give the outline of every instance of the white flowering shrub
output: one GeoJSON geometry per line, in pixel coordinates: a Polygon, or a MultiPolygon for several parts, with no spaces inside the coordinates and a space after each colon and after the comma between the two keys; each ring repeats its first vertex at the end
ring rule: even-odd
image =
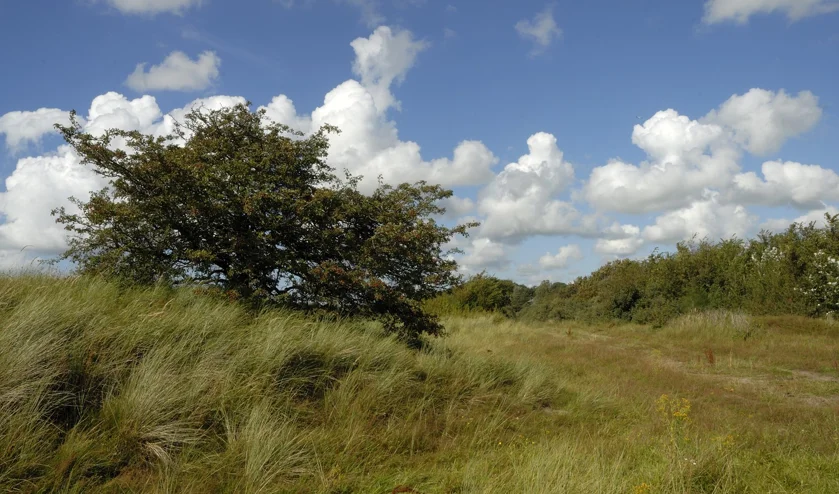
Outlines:
{"type": "Polygon", "coordinates": [[[808,274],[801,281],[800,292],[809,299],[810,303],[814,306],[817,313],[821,315],[833,315],[839,308],[839,257],[830,254],[822,250],[818,250],[813,256],[808,274]]]}

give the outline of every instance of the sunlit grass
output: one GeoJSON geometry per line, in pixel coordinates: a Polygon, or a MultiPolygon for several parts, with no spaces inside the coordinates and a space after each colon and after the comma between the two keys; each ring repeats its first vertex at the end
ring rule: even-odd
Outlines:
{"type": "Polygon", "coordinates": [[[386,493],[401,485],[426,493],[476,493],[839,492],[839,370],[831,364],[839,357],[839,325],[805,318],[759,318],[723,312],[689,314],[660,329],[632,325],[522,324],[490,313],[446,317],[447,338],[430,340],[423,351],[412,350],[365,322],[320,322],[277,310],[254,315],[237,306],[185,290],[159,288],[126,290],[97,279],[22,275],[0,277],[0,492],[249,492],[386,493]]]}

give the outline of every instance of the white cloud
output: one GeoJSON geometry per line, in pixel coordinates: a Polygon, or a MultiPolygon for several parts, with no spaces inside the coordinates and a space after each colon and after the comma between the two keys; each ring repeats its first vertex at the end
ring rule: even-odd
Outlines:
{"type": "Polygon", "coordinates": [[[466,197],[452,196],[442,200],[437,204],[446,209],[445,217],[453,219],[462,217],[465,215],[470,214],[475,210],[476,206],[475,202],[471,199],[466,197]]]}
{"type": "MultiPolygon", "coordinates": [[[[69,145],[61,145],[56,152],[18,160],[15,169],[5,182],[7,191],[0,194],[0,217],[6,218],[0,225],[0,257],[8,260],[23,259],[16,252],[23,248],[51,255],[57,254],[66,248],[65,237],[67,233],[50,214],[51,210],[60,206],[66,206],[69,212],[75,212],[75,207],[67,200],[70,195],[86,202],[91,191],[99,190],[107,185],[107,181],[82,164],[80,158],[69,145]]],[[[175,120],[181,121],[191,107],[200,107],[209,110],[244,102],[244,98],[221,96],[196,100],[182,108],[177,109],[163,116],[154,97],[148,96],[130,100],[114,91],[93,98],[83,130],[99,136],[109,129],[137,130],[147,134],[158,135],[169,134],[173,129],[175,120]]]]}
{"type": "Polygon", "coordinates": [[[464,254],[457,260],[461,271],[468,273],[476,273],[484,270],[497,269],[502,269],[509,265],[508,252],[508,247],[502,244],[487,238],[477,238],[468,240],[468,244],[464,249],[464,254]]]}
{"type": "Polygon", "coordinates": [[[839,214],[839,208],[832,206],[824,208],[813,210],[794,219],[771,219],[767,220],[760,225],[761,229],[764,229],[776,232],[780,232],[785,230],[793,223],[809,224],[811,222],[815,222],[818,227],[822,227],[826,226],[825,213],[833,215],[839,214]]]}
{"type": "Polygon", "coordinates": [[[428,47],[428,43],[421,40],[414,40],[412,33],[406,30],[394,31],[386,26],[380,26],[367,38],[358,38],[350,43],[356,55],[353,65],[353,72],[361,78],[362,85],[372,94],[377,109],[381,114],[393,107],[399,109],[400,105],[391,92],[391,87],[395,81],[397,85],[403,82],[408,71],[414,65],[417,55],[428,47]]]}
{"type": "Polygon", "coordinates": [[[66,233],[61,225],[55,225],[55,218],[50,215],[51,210],[60,205],[66,205],[71,212],[76,211],[67,200],[70,195],[85,199],[89,196],[89,191],[101,189],[106,182],[88,168],[81,165],[79,157],[68,145],[62,145],[56,153],[35,157],[28,157],[19,160],[13,173],[5,181],[7,191],[0,194],[0,214],[5,215],[5,220],[0,226],[0,250],[18,250],[28,246],[35,250],[57,253],[65,247],[64,237],[66,233]]]}
{"type": "Polygon", "coordinates": [[[414,64],[416,57],[426,46],[426,42],[415,40],[408,31],[394,31],[386,27],[377,28],[368,38],[359,38],[350,43],[357,55],[352,68],[362,81],[349,80],[340,84],[325,96],[323,104],[312,112],[311,116],[299,115],[289,99],[282,95],[274,99],[266,108],[268,118],[302,130],[308,124],[311,131],[325,124],[337,126],[341,132],[330,137],[329,165],[340,171],[345,169],[356,175],[363,175],[360,186],[363,191],[372,191],[377,185],[379,175],[387,184],[425,180],[448,187],[485,184],[494,177],[491,168],[498,160],[480,141],[464,140],[455,148],[452,158],[439,158],[427,162],[422,156],[420,147],[416,142],[399,140],[395,123],[386,117],[387,109],[399,105],[391,92],[391,85],[399,83],[414,64]]]}
{"type": "Polygon", "coordinates": [[[339,171],[345,169],[356,175],[364,176],[360,185],[363,191],[370,191],[376,187],[379,175],[387,183],[424,180],[446,186],[473,185],[485,183],[493,177],[491,168],[498,160],[487,147],[477,141],[463,141],[455,148],[453,157],[426,161],[422,158],[419,145],[411,141],[399,141],[395,124],[379,113],[373,96],[362,84],[350,79],[326,94],[323,105],[315,110],[311,115],[312,128],[318,128],[324,124],[335,125],[341,130],[340,134],[331,136],[328,163],[339,171]]]}
{"type": "Polygon", "coordinates": [[[155,98],[147,95],[133,100],[129,100],[121,94],[114,92],[110,92],[93,98],[88,114],[85,130],[94,135],[102,135],[106,131],[113,128],[128,130],[148,131],[162,115],[155,98]]]}
{"type": "Polygon", "coordinates": [[[597,239],[594,250],[600,254],[610,256],[628,256],[637,252],[644,244],[644,240],[641,236],[641,230],[638,226],[632,225],[623,225],[615,223],[608,228],[602,231],[601,234],[604,238],[597,239]]]}
{"type": "Polygon", "coordinates": [[[744,206],[735,204],[727,204],[720,201],[718,193],[708,193],[705,198],[694,202],[687,207],[668,212],[656,218],[655,224],[645,227],[643,231],[644,240],[655,243],[671,243],[692,238],[695,234],[699,238],[708,238],[712,240],[734,236],[745,238],[753,228],[757,220],[744,206]]]}
{"type": "Polygon", "coordinates": [[[616,159],[603,166],[594,168],[582,192],[584,197],[600,211],[617,211],[627,213],[639,213],[664,210],[680,207],[700,198],[705,188],[725,186],[739,169],[738,160],[741,154],[734,147],[726,144],[723,128],[714,124],[704,124],[690,119],[673,110],[659,111],[643,124],[634,126],[632,141],[646,152],[652,159],[637,166],[616,159]]]}
{"type": "Polygon", "coordinates": [[[814,94],[808,91],[799,92],[797,96],[790,96],[783,90],[776,92],[754,88],[742,95],[734,95],[721,105],[719,109],[711,112],[705,117],[704,121],[724,126],[730,128],[736,141],[751,153],[757,155],[765,155],[777,152],[787,139],[803,134],[812,129],[822,117],[822,110],[819,106],[818,99],[814,94]]]}
{"type": "Polygon", "coordinates": [[[310,132],[312,124],[310,117],[303,115],[298,115],[295,107],[293,101],[284,95],[280,95],[273,98],[269,104],[259,108],[266,110],[266,117],[275,122],[278,122],[288,126],[295,130],[306,133],[310,132]]]}
{"type": "MultiPolygon", "coordinates": [[[[700,120],[693,120],[671,109],[660,111],[641,125],[635,125],[631,141],[648,155],[648,160],[634,166],[615,158],[605,165],[594,169],[580,194],[599,211],[615,211],[627,213],[642,213],[683,208],[701,199],[709,191],[723,191],[725,197],[753,201],[766,189],[753,174],[739,174],[743,148],[753,154],[766,154],[778,151],[786,140],[812,129],[822,114],[817,98],[806,90],[791,97],[782,90],[777,93],[761,89],[753,89],[742,95],[735,95],[700,120]]],[[[808,195],[800,190],[793,202],[808,195]]],[[[792,176],[783,181],[789,185],[792,176]]]]}
{"type": "MultiPolygon", "coordinates": [[[[467,252],[459,259],[465,272],[508,269],[515,243],[535,235],[575,235],[595,239],[594,252],[606,256],[630,256],[650,242],[666,244],[698,235],[713,238],[748,235],[758,221],[744,206],[751,204],[777,205],[790,204],[803,209],[824,210],[824,201],[839,200],[839,175],[829,169],[787,161],[766,161],[760,173],[742,173],[739,164],[744,148],[754,153],[769,152],[787,139],[813,128],[821,113],[816,97],[805,91],[795,96],[756,89],[733,97],[703,119],[693,120],[673,110],[660,111],[632,131],[632,141],[648,158],[636,166],[616,159],[594,169],[581,191],[572,191],[575,181],[574,167],[566,161],[554,135],[538,131],[527,140],[528,152],[496,174],[497,158],[481,141],[461,140],[449,157],[425,158],[417,142],[400,140],[396,123],[387,117],[389,108],[400,108],[392,89],[404,79],[427,44],[406,31],[378,28],[368,37],[354,40],[351,45],[356,55],[352,68],[359,80],[348,80],[334,87],[312,113],[299,113],[290,97],[280,94],[264,106],[267,118],[309,133],[326,123],[338,126],[342,133],[331,136],[328,163],[340,172],[344,169],[364,177],[360,188],[365,192],[373,191],[380,175],[387,184],[425,180],[447,186],[484,186],[475,199],[454,196],[440,203],[449,210],[445,219],[471,220],[462,215],[474,215],[482,224],[475,237],[457,242],[467,252]],[[610,223],[603,211],[630,213],[662,212],[651,225],[610,223]],[[580,199],[588,201],[594,212],[574,202],[580,199]]],[[[0,226],[0,263],[20,257],[14,253],[27,244],[42,253],[62,250],[64,232],[49,215],[49,210],[65,203],[71,193],[82,199],[103,184],[80,164],[73,151],[63,145],[57,152],[19,161],[0,199],[0,215],[7,218],[0,226]]],[[[131,99],[112,91],[94,98],[83,127],[95,135],[114,127],[157,135],[169,134],[190,108],[214,109],[246,102],[239,96],[221,96],[199,99],[164,115],[152,95],[131,99]]],[[[5,132],[8,146],[37,140],[47,129],[46,121],[67,115],[60,110],[44,109],[33,112],[16,112],[0,118],[0,132],[5,132]]],[[[544,269],[559,269],[584,255],[578,245],[569,245],[538,260],[544,269]]]]}
{"type": "Polygon", "coordinates": [[[790,205],[803,209],[816,209],[823,206],[823,201],[832,201],[839,200],[839,176],[835,171],[815,165],[806,165],[795,162],[787,162],[769,161],[762,164],[763,180],[753,172],[744,173],[736,175],[731,193],[734,200],[744,203],[774,206],[790,205]]]}
{"type": "Polygon", "coordinates": [[[584,257],[579,245],[574,244],[560,247],[556,254],[545,253],[539,260],[539,265],[544,269],[551,270],[564,269],[573,261],[580,260],[584,257]]]}
{"type": "Polygon", "coordinates": [[[174,51],[163,60],[162,64],[151,66],[147,72],[145,69],[146,63],[138,63],[133,73],[129,75],[125,82],[126,86],[138,92],[167,90],[176,91],[193,91],[207,89],[218,77],[221,60],[213,51],[204,51],[194,62],[184,52],[174,51]]]}
{"type": "Polygon", "coordinates": [[[703,20],[707,25],[727,21],[732,21],[739,24],[744,24],[755,14],[767,14],[776,12],[784,13],[792,22],[806,17],[829,13],[839,10],[839,3],[835,0],[707,0],[705,4],[705,14],[703,20]]]}
{"type": "Polygon", "coordinates": [[[44,135],[55,132],[54,126],[57,122],[66,126],[69,122],[69,112],[53,108],[42,108],[35,111],[13,111],[0,116],[0,134],[4,134],[6,139],[6,146],[13,151],[19,151],[29,142],[37,143],[44,135]]]}
{"type": "Polygon", "coordinates": [[[598,239],[595,246],[595,252],[603,255],[623,257],[635,254],[644,244],[644,240],[639,237],[630,237],[622,239],[598,239]]]}
{"type": "Polygon", "coordinates": [[[665,111],[659,111],[642,125],[635,125],[632,134],[632,142],[647,153],[655,162],[662,165],[671,164],[680,165],[685,163],[698,161],[709,147],[714,143],[719,141],[724,132],[720,126],[704,124],[689,119],[674,110],[670,109],[665,111]]]}
{"type": "Polygon", "coordinates": [[[573,166],[565,161],[554,136],[547,133],[536,133],[527,140],[529,153],[520,157],[518,161],[507,165],[479,194],[478,211],[485,216],[481,229],[481,235],[494,239],[519,240],[526,236],[535,234],[550,235],[594,230],[593,224],[570,203],[559,200],[557,196],[570,186],[574,178],[573,166]]]}
{"type": "Polygon", "coordinates": [[[8,273],[15,274],[30,267],[36,267],[35,260],[32,256],[30,250],[3,250],[0,247],[0,272],[6,274],[8,273]]]}
{"type": "Polygon", "coordinates": [[[200,6],[204,0],[107,0],[108,4],[125,14],[153,15],[163,13],[181,14],[190,8],[200,6]]]}
{"type": "Polygon", "coordinates": [[[518,21],[515,25],[515,29],[521,37],[534,43],[534,48],[530,55],[538,55],[548,48],[554,39],[558,38],[562,35],[562,31],[558,26],[553,16],[552,6],[548,6],[545,10],[535,15],[532,20],[525,19],[518,21]]]}

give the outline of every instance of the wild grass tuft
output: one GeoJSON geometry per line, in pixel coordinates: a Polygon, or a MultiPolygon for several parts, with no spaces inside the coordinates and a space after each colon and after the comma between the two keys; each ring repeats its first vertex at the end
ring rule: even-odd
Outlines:
{"type": "Polygon", "coordinates": [[[416,466],[441,461],[453,451],[479,450],[503,430],[516,411],[539,409],[559,394],[556,382],[528,366],[472,354],[434,339],[421,351],[412,350],[367,322],[319,322],[288,311],[249,312],[241,307],[182,290],[162,288],[126,289],[95,278],[57,278],[46,275],[0,276],[0,491],[49,491],[146,490],[172,492],[367,492],[372,484],[423,481],[416,466]]]}

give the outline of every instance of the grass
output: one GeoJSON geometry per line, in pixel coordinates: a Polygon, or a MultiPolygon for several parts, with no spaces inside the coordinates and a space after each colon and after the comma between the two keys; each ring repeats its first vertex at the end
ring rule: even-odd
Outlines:
{"type": "Polygon", "coordinates": [[[472,314],[444,319],[449,334],[418,353],[383,335],[375,325],[363,322],[319,322],[279,310],[250,315],[238,306],[184,290],[124,289],[97,279],[24,275],[0,277],[0,492],[238,492],[387,493],[402,485],[423,493],[562,492],[637,493],[672,492],[839,492],[839,367],[839,323],[798,318],[757,318],[731,313],[694,313],[660,329],[623,325],[595,327],[570,323],[525,325],[491,315],[472,314]]]}

